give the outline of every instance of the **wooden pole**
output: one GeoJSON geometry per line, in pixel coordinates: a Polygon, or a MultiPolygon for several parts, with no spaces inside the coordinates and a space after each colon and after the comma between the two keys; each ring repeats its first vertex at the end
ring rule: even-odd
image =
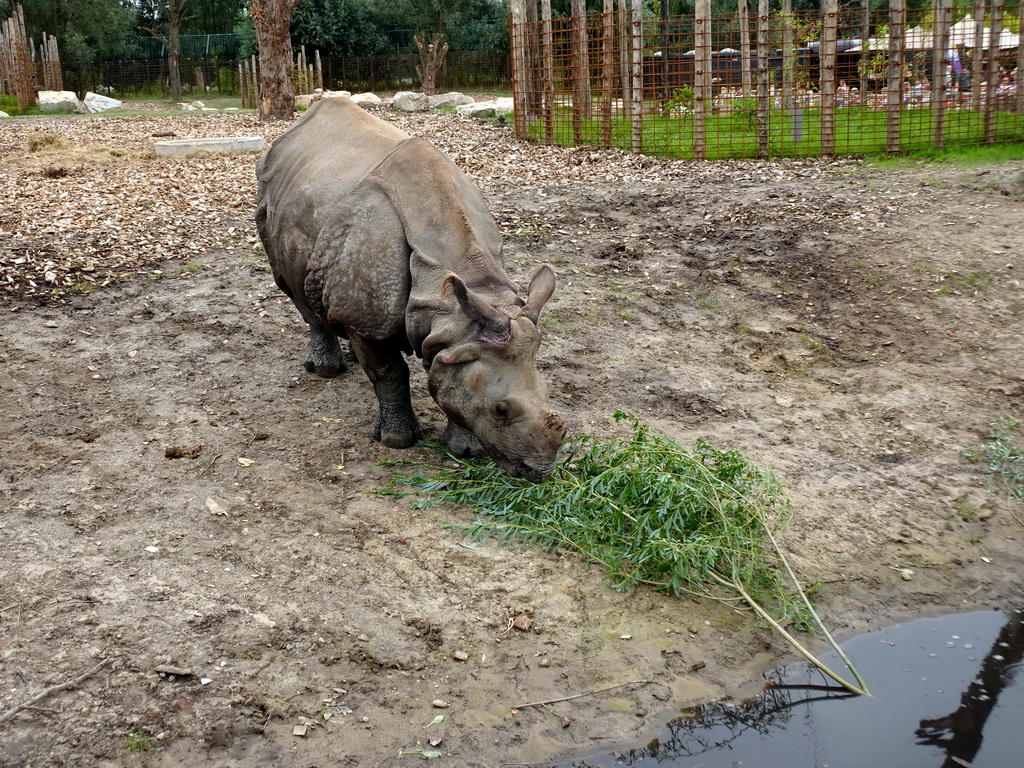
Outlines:
{"type": "Polygon", "coordinates": [[[768,42],[769,8],[769,0],[759,0],[758,6],[757,31],[757,157],[763,159],[768,159],[770,150],[769,143],[769,109],[768,42]]]}
{"type": "Polygon", "coordinates": [[[642,65],[643,25],[643,0],[632,0],[631,19],[631,53],[630,76],[631,106],[631,146],[633,151],[638,153],[642,151],[643,128],[642,124],[643,102],[643,76],[642,65]]]}
{"type": "Polygon", "coordinates": [[[984,21],[986,0],[976,0],[974,11],[975,37],[970,59],[971,65],[971,109],[981,109],[982,78],[984,42],[984,21]]]}
{"type": "Polygon", "coordinates": [[[990,8],[990,24],[987,75],[986,102],[984,112],[984,126],[985,144],[992,144],[995,140],[995,115],[998,105],[997,93],[1000,82],[999,51],[999,40],[1001,35],[1003,12],[1003,0],[994,0],[990,8]]]}
{"type": "Polygon", "coordinates": [[[1018,16],[1020,24],[1018,35],[1018,42],[1016,62],[1016,68],[1015,111],[1018,113],[1024,113],[1024,0],[1021,0],[1019,7],[1018,16]]]}
{"type": "Polygon", "coordinates": [[[574,143],[578,145],[583,143],[582,126],[583,120],[591,115],[591,100],[589,74],[587,19],[585,0],[572,0],[571,4],[573,105],[572,116],[574,143]]]}
{"type": "Polygon", "coordinates": [[[711,26],[710,0],[695,0],[694,23],[695,48],[694,71],[694,111],[693,115],[694,135],[694,158],[700,160],[706,159],[706,149],[707,115],[713,99],[712,90],[711,47],[711,26]]]}
{"type": "Polygon", "coordinates": [[[752,87],[751,54],[749,11],[747,0],[737,0],[739,14],[741,65],[741,86],[742,96],[745,98],[750,96],[752,87]]]}
{"type": "Polygon", "coordinates": [[[902,104],[902,90],[904,62],[905,27],[905,13],[904,0],[890,0],[889,19],[889,62],[888,73],[886,151],[890,153],[900,152],[900,127],[902,104]]]}
{"type": "Polygon", "coordinates": [[[541,12],[542,16],[542,46],[543,68],[543,88],[544,92],[543,107],[543,112],[545,127],[545,139],[547,143],[554,143],[554,65],[552,13],[550,0],[542,0],[541,12]]]}
{"type": "Polygon", "coordinates": [[[526,116],[528,97],[527,90],[525,16],[525,0],[511,0],[511,20],[512,76],[514,107],[514,130],[517,137],[524,138],[527,132],[527,123],[526,116]]]}
{"type": "Polygon", "coordinates": [[[782,109],[785,114],[795,118],[794,111],[795,104],[794,97],[795,53],[795,33],[792,18],[792,0],[783,0],[783,31],[782,76],[782,109]]]}
{"type": "MultiPolygon", "coordinates": [[[[944,143],[944,133],[946,113],[945,108],[946,71],[948,66],[949,32],[952,14],[952,0],[935,0],[935,24],[932,55],[931,98],[930,105],[933,111],[934,124],[933,133],[933,140],[935,148],[941,148],[944,143]]],[[[955,94],[956,85],[955,75],[950,84],[955,94]]]]}
{"type": "Polygon", "coordinates": [[[861,0],[861,50],[859,60],[859,93],[862,104],[867,102],[870,86],[868,75],[868,66],[873,52],[869,51],[870,28],[870,0],[861,0]]]}
{"type": "Polygon", "coordinates": [[[822,0],[823,23],[819,63],[819,84],[821,99],[820,113],[821,153],[825,158],[835,156],[836,141],[835,132],[836,108],[836,70],[838,23],[838,0],[822,0]]]}
{"type": "Polygon", "coordinates": [[[612,124],[611,113],[615,70],[613,46],[614,38],[614,0],[604,0],[603,5],[602,91],[602,121],[601,142],[603,147],[609,147],[611,143],[612,124]]]}
{"type": "Polygon", "coordinates": [[[627,0],[618,0],[618,18],[620,73],[622,84],[622,94],[624,115],[631,120],[633,104],[632,93],[632,33],[631,12],[627,7],[627,0]]]}

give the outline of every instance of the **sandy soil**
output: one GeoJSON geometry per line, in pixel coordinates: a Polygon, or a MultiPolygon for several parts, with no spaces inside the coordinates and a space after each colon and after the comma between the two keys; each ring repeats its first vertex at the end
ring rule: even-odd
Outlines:
{"type": "MultiPolygon", "coordinates": [[[[444,526],[473,519],[460,507],[413,511],[403,501],[367,494],[387,484],[386,458],[430,458],[424,449],[394,452],[371,441],[372,392],[359,368],[328,382],[303,372],[304,330],[297,314],[274,286],[260,253],[243,238],[236,245],[181,254],[152,270],[56,302],[6,296],[0,306],[0,434],[0,714],[107,662],[95,674],[0,723],[0,766],[398,766],[422,759],[417,751],[438,749],[438,766],[536,765],[649,739],[682,705],[757,692],[763,671],[789,659],[786,646],[742,615],[710,601],[681,600],[647,590],[622,595],[606,588],[601,571],[569,554],[472,544],[444,526]],[[543,708],[519,704],[590,694],[543,708]]],[[[1024,593],[1024,528],[1020,506],[987,493],[961,451],[984,441],[995,418],[1024,418],[1024,164],[968,169],[923,165],[897,170],[834,164],[732,164],[720,175],[692,166],[629,180],[572,178],[506,179],[468,161],[470,148],[458,156],[482,186],[506,235],[508,269],[520,286],[538,261],[553,263],[561,281],[543,322],[542,369],[573,429],[610,436],[613,411],[625,408],[687,446],[697,438],[741,451],[775,471],[789,489],[795,516],[784,543],[804,581],[825,583],[816,599],[840,638],[909,617],[1018,603],[1024,593]]],[[[218,226],[251,236],[251,186],[231,190],[247,202],[221,211],[218,226]]],[[[417,372],[415,398],[424,424],[436,431],[443,423],[417,372]]],[[[584,150],[557,150],[567,169],[591,162],[584,150]]],[[[147,172],[169,175],[166,162],[127,160],[147,172]]],[[[11,178],[23,162],[8,154],[0,171],[11,178]]],[[[494,129],[467,127],[484,143],[494,129]]],[[[102,222],[75,223],[85,235],[102,222]]]]}

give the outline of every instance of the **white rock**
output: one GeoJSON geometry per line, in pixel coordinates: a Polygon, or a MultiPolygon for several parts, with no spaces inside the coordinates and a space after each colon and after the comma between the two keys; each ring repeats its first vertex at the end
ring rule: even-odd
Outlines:
{"type": "Polygon", "coordinates": [[[351,92],[346,90],[342,90],[338,91],[327,90],[322,93],[322,98],[326,99],[331,98],[351,98],[352,96],[351,92]]]}
{"type": "Polygon", "coordinates": [[[496,104],[494,101],[476,102],[471,104],[456,106],[456,112],[461,116],[476,118],[487,118],[496,116],[496,104]]]}
{"type": "Polygon", "coordinates": [[[10,117],[10,115],[0,110],[0,118],[6,118],[10,117]]]}
{"type": "Polygon", "coordinates": [[[38,96],[40,109],[47,112],[58,111],[78,112],[84,110],[75,93],[70,91],[48,91],[44,90],[39,92],[38,96]]]}
{"type": "Polygon", "coordinates": [[[498,115],[506,115],[514,111],[514,99],[511,97],[500,97],[495,100],[495,110],[498,115]]]}
{"type": "Polygon", "coordinates": [[[380,104],[381,100],[378,96],[372,93],[366,92],[367,93],[354,94],[349,97],[351,101],[361,104],[380,104]]]}
{"type": "Polygon", "coordinates": [[[408,91],[400,91],[395,94],[392,101],[394,108],[402,111],[411,112],[419,112],[428,110],[430,107],[428,97],[423,93],[408,91]]]}
{"type": "Polygon", "coordinates": [[[445,106],[453,106],[457,107],[474,103],[474,99],[467,95],[457,92],[447,92],[449,93],[440,94],[428,97],[429,108],[434,109],[445,106]]]}
{"type": "Polygon", "coordinates": [[[83,102],[87,110],[91,113],[98,113],[123,108],[123,103],[119,100],[92,92],[87,92],[83,102]]]}
{"type": "Polygon", "coordinates": [[[182,156],[199,152],[228,153],[240,153],[260,151],[264,145],[263,137],[242,137],[234,137],[191,139],[181,139],[156,142],[155,149],[157,157],[167,157],[182,156]]]}

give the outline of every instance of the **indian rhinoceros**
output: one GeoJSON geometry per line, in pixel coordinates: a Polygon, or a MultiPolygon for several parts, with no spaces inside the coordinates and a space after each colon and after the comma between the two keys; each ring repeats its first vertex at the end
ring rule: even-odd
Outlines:
{"type": "Polygon", "coordinates": [[[442,438],[459,455],[489,453],[509,474],[540,483],[551,473],[567,424],[549,408],[547,390],[535,367],[541,335],[537,326],[539,313],[554,291],[556,278],[550,266],[542,265],[532,275],[525,301],[518,296],[504,271],[499,231],[479,191],[447,156],[342,98],[319,101],[271,146],[258,164],[257,226],[277,284],[291,299],[310,328],[306,370],[329,378],[344,370],[344,356],[337,337],[345,337],[378,396],[379,412],[372,424],[373,437],[397,449],[413,445],[422,433],[410,399],[409,372],[403,353],[422,357],[430,393],[449,420],[442,438]]]}

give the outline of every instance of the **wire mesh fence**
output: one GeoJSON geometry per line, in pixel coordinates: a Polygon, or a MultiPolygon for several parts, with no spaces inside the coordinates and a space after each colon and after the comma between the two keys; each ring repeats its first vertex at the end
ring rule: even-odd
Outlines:
{"type": "Polygon", "coordinates": [[[518,136],[543,143],[612,147],[659,156],[703,159],[826,156],[908,151],[952,145],[1024,141],[1024,90],[1017,89],[1024,33],[1003,28],[1004,19],[1017,31],[1021,6],[1014,6],[1015,18],[1006,17],[1002,0],[980,0],[972,12],[955,19],[950,0],[940,0],[911,25],[902,0],[893,0],[888,9],[838,8],[837,0],[823,0],[821,10],[796,14],[769,12],[767,1],[754,14],[739,0],[737,13],[711,15],[709,0],[696,0],[695,15],[664,18],[642,17],[640,3],[606,0],[604,13],[552,19],[536,11],[535,0],[515,0],[512,18],[513,89],[516,102],[515,127],[518,136]]]}

